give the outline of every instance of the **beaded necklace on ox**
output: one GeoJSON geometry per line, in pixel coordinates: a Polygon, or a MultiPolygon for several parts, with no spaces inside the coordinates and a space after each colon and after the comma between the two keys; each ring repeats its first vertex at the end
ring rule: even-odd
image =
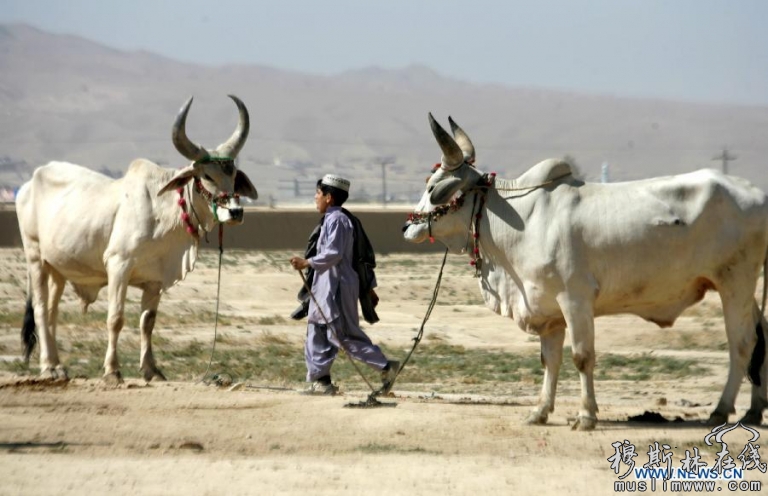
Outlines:
{"type": "MultiPolygon", "coordinates": [[[[204,187],[198,178],[194,178],[194,188],[205,200],[211,204],[214,218],[218,222],[217,208],[220,206],[224,208],[224,204],[231,198],[239,198],[238,193],[230,194],[222,192],[216,197],[204,187]]],[[[187,201],[184,196],[185,187],[181,187],[176,190],[179,195],[178,204],[182,210],[181,219],[185,226],[186,231],[193,237],[199,237],[198,231],[200,224],[200,220],[190,203],[190,207],[198,222],[197,228],[192,224],[190,215],[187,211],[187,201]]]]}

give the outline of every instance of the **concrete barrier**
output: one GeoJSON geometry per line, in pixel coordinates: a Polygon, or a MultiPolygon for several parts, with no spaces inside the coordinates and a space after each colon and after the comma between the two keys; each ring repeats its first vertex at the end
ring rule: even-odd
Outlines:
{"type": "MultiPolygon", "coordinates": [[[[297,254],[303,253],[309,235],[319,220],[321,214],[311,209],[286,209],[246,208],[244,225],[236,226],[226,226],[224,232],[224,249],[278,250],[297,250],[297,254]]],[[[403,239],[401,229],[410,210],[400,209],[380,209],[374,210],[369,207],[355,209],[355,205],[350,205],[348,209],[360,218],[377,253],[415,253],[442,252],[446,248],[440,243],[431,244],[427,243],[417,244],[408,243],[403,239]]],[[[0,247],[22,247],[14,205],[6,205],[0,211],[0,247]]],[[[208,234],[209,243],[202,242],[200,247],[218,250],[217,233],[208,234]]]]}

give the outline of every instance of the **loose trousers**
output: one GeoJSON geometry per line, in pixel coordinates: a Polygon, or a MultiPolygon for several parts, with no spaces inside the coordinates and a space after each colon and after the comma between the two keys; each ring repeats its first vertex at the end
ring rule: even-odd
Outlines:
{"type": "Polygon", "coordinates": [[[309,323],[307,329],[307,338],[305,344],[305,357],[307,368],[307,381],[312,382],[324,376],[329,375],[333,362],[337,355],[339,348],[345,350],[349,356],[379,370],[383,370],[388,361],[386,357],[379,347],[373,344],[369,337],[357,326],[346,326],[343,316],[327,325],[323,324],[309,323]]]}

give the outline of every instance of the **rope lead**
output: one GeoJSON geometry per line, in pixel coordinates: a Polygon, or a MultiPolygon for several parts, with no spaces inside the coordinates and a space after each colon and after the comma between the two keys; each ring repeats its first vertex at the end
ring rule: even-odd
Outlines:
{"type": "MultiPolygon", "coordinates": [[[[223,253],[223,233],[224,225],[220,223],[219,226],[218,236],[219,248],[219,257],[217,283],[216,299],[215,314],[214,335],[210,358],[205,372],[201,378],[197,383],[203,382],[208,385],[207,377],[213,360],[217,337],[217,329],[219,317],[220,287],[221,289],[221,273],[223,253]]],[[[221,381],[218,373],[211,378],[212,381],[217,382],[221,381]]]]}

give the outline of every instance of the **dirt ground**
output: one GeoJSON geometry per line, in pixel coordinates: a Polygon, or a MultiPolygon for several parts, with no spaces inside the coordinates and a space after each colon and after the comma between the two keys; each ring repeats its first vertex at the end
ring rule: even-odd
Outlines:
{"type": "MultiPolygon", "coordinates": [[[[594,432],[571,431],[570,425],[578,409],[579,379],[561,379],[555,411],[546,426],[527,426],[522,423],[536,401],[540,385],[530,377],[506,384],[458,383],[407,383],[384,400],[397,406],[366,409],[344,407],[367,396],[359,382],[341,383],[343,396],[308,398],[293,391],[301,383],[277,384],[243,382],[219,387],[194,381],[146,382],[129,374],[123,387],[108,388],[95,376],[42,384],[8,370],[0,373],[0,495],[42,494],[177,495],[328,494],[538,494],[612,494],[619,475],[611,467],[612,443],[627,441],[636,447],[636,467],[649,462],[648,447],[656,442],[669,445],[677,468],[686,451],[697,447],[708,467],[714,464],[720,445],[708,446],[703,441],[711,429],[702,425],[720,396],[727,365],[724,331],[716,294],[709,294],[703,303],[687,312],[672,329],[662,329],[630,316],[597,319],[598,371],[602,354],[688,358],[706,366],[705,372],[680,379],[662,376],[636,381],[620,377],[596,381],[600,423],[594,432]],[[627,418],[649,411],[678,422],[656,423],[631,422],[627,418]]],[[[248,318],[250,323],[220,326],[219,332],[237,337],[244,346],[258,346],[264,332],[298,344],[303,340],[304,324],[273,318],[292,312],[300,280],[287,264],[289,253],[225,253],[220,293],[222,313],[248,318]]],[[[480,304],[477,282],[461,257],[451,257],[439,301],[426,328],[425,340],[434,339],[470,350],[499,350],[538,357],[538,342],[480,304]]],[[[365,328],[373,340],[405,354],[426,310],[441,257],[434,255],[394,255],[381,258],[378,271],[381,323],[365,328]]],[[[215,308],[217,266],[211,251],[200,266],[163,298],[156,331],[164,336],[164,346],[177,340],[213,341],[213,320],[179,329],[163,330],[163,317],[183,314],[189,307],[215,308]]],[[[25,292],[25,272],[20,249],[1,249],[0,254],[0,351],[7,362],[18,356],[20,316],[25,292]]],[[[738,429],[726,437],[734,462],[748,440],[748,432],[738,429]]],[[[79,334],[63,323],[58,336],[65,357],[77,353],[70,344],[79,334]]],[[[737,403],[736,421],[747,410],[750,387],[745,381],[737,403]]],[[[749,469],[743,478],[768,484],[768,475],[749,469]]],[[[77,307],[72,290],[66,289],[64,307],[77,307]]],[[[717,481],[717,491],[731,491],[724,481],[717,481]]],[[[104,293],[94,308],[104,308],[104,293]]],[[[208,363],[201,361],[198,367],[202,375],[208,363]]],[[[135,303],[139,293],[128,294],[135,303]]]]}

